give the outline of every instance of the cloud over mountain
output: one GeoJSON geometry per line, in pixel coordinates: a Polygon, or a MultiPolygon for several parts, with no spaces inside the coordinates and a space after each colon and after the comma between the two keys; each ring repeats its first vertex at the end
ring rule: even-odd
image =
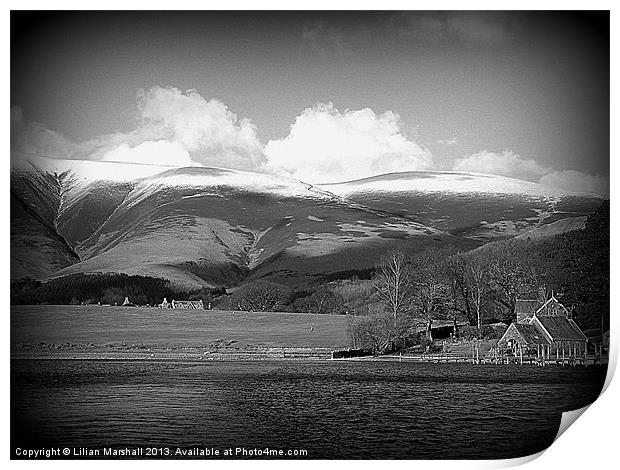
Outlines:
{"type": "Polygon", "coordinates": [[[460,171],[472,171],[484,173],[489,173],[520,178],[528,180],[536,180],[545,174],[551,171],[551,169],[541,165],[531,159],[526,159],[510,151],[504,151],[500,153],[485,151],[481,151],[477,153],[455,161],[453,169],[460,171]]]}
{"type": "MultiPolygon", "coordinates": [[[[132,131],[101,135],[82,142],[74,142],[43,124],[25,120],[21,109],[17,106],[11,107],[11,142],[12,158],[28,158],[31,154],[66,159],[108,162],[108,170],[114,172],[114,162],[138,164],[127,178],[150,174],[158,167],[216,166],[226,168],[288,175],[312,183],[331,183],[357,179],[385,173],[434,169],[431,151],[403,132],[404,125],[398,114],[388,110],[379,115],[369,108],[340,111],[331,103],[321,103],[304,110],[290,127],[288,136],[262,144],[258,138],[256,126],[248,118],[240,118],[218,99],[207,100],[194,90],[183,92],[176,88],[155,86],[137,93],[136,126],[132,131]],[[154,166],[148,171],[144,164],[154,166]]],[[[493,152],[484,150],[455,160],[452,169],[515,177],[562,189],[601,194],[609,194],[609,177],[595,176],[572,170],[560,171],[509,151],[493,152]]],[[[453,139],[439,143],[450,145],[457,141],[453,139]]]]}
{"type": "Polygon", "coordinates": [[[389,110],[379,115],[369,108],[341,112],[331,103],[309,107],[297,118],[286,138],[278,140],[272,140],[264,147],[270,169],[284,171],[299,179],[314,182],[334,182],[359,178],[393,171],[420,170],[431,168],[432,156],[430,152],[403,134],[401,121],[398,115],[389,110]]]}
{"type": "Polygon", "coordinates": [[[510,151],[504,151],[500,153],[482,151],[455,161],[453,169],[459,171],[473,171],[514,177],[531,181],[536,181],[543,185],[578,192],[602,194],[609,194],[609,177],[595,176],[573,170],[556,171],[549,167],[541,165],[532,159],[527,159],[510,151]]]}
{"type": "Polygon", "coordinates": [[[190,90],[184,93],[173,87],[153,87],[148,90],[139,90],[138,95],[138,110],[139,126],[136,133],[143,135],[145,139],[155,136],[179,144],[190,153],[192,160],[205,165],[224,166],[236,169],[257,169],[264,161],[261,144],[258,138],[254,124],[248,118],[240,119],[220,101],[215,99],[207,100],[194,90],[190,90]]]}
{"type": "Polygon", "coordinates": [[[262,147],[253,124],[249,119],[240,119],[220,101],[215,99],[207,100],[192,89],[184,93],[176,88],[155,86],[147,90],[139,90],[137,94],[137,122],[135,130],[99,136],[82,142],[73,142],[42,124],[25,122],[20,108],[14,106],[12,113],[11,148],[15,151],[61,158],[114,161],[173,166],[189,166],[197,164],[247,170],[256,170],[265,163],[262,147]]]}
{"type": "Polygon", "coordinates": [[[572,191],[608,195],[610,190],[610,182],[609,177],[599,176],[595,176],[572,170],[567,170],[563,171],[553,171],[543,176],[539,181],[543,185],[559,188],[572,191]]]}

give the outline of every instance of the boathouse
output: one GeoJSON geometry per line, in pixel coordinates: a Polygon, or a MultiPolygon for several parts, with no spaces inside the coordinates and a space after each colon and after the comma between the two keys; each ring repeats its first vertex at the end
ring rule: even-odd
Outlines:
{"type": "Polygon", "coordinates": [[[203,301],[202,300],[194,301],[180,301],[172,300],[171,305],[173,309],[204,309],[203,301]]]}
{"type": "Polygon", "coordinates": [[[540,346],[550,346],[550,341],[533,325],[525,323],[512,323],[507,329],[502,337],[499,341],[499,345],[505,345],[507,349],[516,354],[519,349],[535,348],[538,352],[540,346]]]}
{"type": "Polygon", "coordinates": [[[510,325],[498,343],[501,348],[519,355],[535,354],[539,357],[573,358],[586,354],[587,338],[572,318],[572,312],[565,308],[553,295],[548,300],[542,303],[537,300],[520,300],[516,302],[515,309],[517,321],[510,325]]]}

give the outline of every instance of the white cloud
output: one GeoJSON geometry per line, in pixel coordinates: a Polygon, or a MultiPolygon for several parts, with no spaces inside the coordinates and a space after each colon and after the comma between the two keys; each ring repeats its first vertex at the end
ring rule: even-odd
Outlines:
{"type": "Polygon", "coordinates": [[[453,169],[459,171],[472,171],[513,177],[537,182],[545,186],[562,189],[573,192],[601,194],[605,195],[609,194],[609,177],[595,176],[573,170],[555,171],[551,167],[544,166],[531,159],[526,159],[510,151],[499,153],[483,151],[455,161],[453,169]]]}
{"type": "Polygon", "coordinates": [[[534,181],[552,170],[550,168],[542,165],[531,159],[526,159],[510,151],[504,151],[501,153],[497,153],[486,151],[482,151],[477,153],[455,161],[453,169],[459,171],[470,171],[508,176],[534,181]]]}
{"type": "Polygon", "coordinates": [[[248,119],[239,119],[221,102],[215,99],[207,100],[194,90],[189,90],[185,94],[175,88],[154,87],[148,90],[139,90],[138,95],[138,105],[140,125],[136,133],[150,139],[154,136],[180,144],[190,153],[192,160],[206,165],[223,166],[236,169],[257,169],[264,161],[261,144],[258,138],[254,124],[248,119]]]}
{"type": "Polygon", "coordinates": [[[20,108],[11,109],[11,149],[20,152],[48,155],[53,157],[75,159],[117,161],[169,166],[189,166],[197,164],[245,170],[258,170],[266,161],[253,123],[247,119],[240,119],[221,102],[214,99],[208,101],[192,89],[184,93],[175,88],[155,86],[148,90],[139,90],[137,98],[137,113],[138,121],[136,129],[130,132],[98,136],[88,141],[76,143],[38,123],[25,123],[20,108]]]}
{"type": "MultiPolygon", "coordinates": [[[[319,104],[303,111],[292,125],[286,138],[270,141],[263,149],[253,123],[247,119],[240,119],[218,100],[206,100],[195,91],[182,92],[175,88],[154,87],[138,93],[137,126],[133,131],[100,136],[84,142],[73,142],[42,124],[25,121],[20,107],[11,107],[11,142],[12,158],[27,158],[32,154],[61,158],[104,161],[107,173],[114,174],[115,162],[131,163],[132,175],[149,174],[170,167],[205,165],[253,171],[284,173],[311,183],[326,183],[350,180],[391,172],[431,169],[431,152],[403,133],[399,116],[390,111],[378,115],[369,108],[340,112],[331,104],[319,104]],[[150,170],[144,165],[153,165],[150,170]]],[[[595,176],[571,170],[558,171],[509,151],[499,153],[482,151],[455,161],[453,170],[473,171],[514,177],[538,182],[546,186],[587,193],[609,194],[609,177],[595,176]]],[[[104,169],[103,163],[97,171],[92,163],[83,167],[93,174],[104,169]]],[[[445,145],[455,144],[456,138],[436,142],[445,145]]]]}
{"type": "Polygon", "coordinates": [[[379,115],[369,108],[358,110],[348,110],[341,113],[331,103],[317,105],[304,111],[291,127],[289,135],[283,139],[270,141],[265,148],[269,170],[284,171],[297,178],[316,183],[345,181],[390,172],[426,169],[430,167],[432,159],[430,152],[402,134],[399,116],[389,111],[379,115]]]}
{"type": "Polygon", "coordinates": [[[543,176],[539,182],[545,186],[554,187],[576,192],[593,193],[605,195],[609,194],[610,181],[608,177],[600,176],[595,176],[572,170],[566,170],[564,171],[553,171],[543,176]]]}

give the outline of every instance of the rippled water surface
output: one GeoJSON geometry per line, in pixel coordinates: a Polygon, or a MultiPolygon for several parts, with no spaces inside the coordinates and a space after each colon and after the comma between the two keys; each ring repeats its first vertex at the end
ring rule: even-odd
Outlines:
{"type": "Polygon", "coordinates": [[[106,446],[231,447],[291,449],[307,449],[309,458],[511,458],[530,454],[546,448],[557,434],[561,411],[583,407],[597,398],[606,372],[602,367],[575,368],[514,366],[474,366],[467,364],[429,364],[366,362],[324,362],[310,363],[276,362],[245,363],[235,362],[191,363],[178,362],[18,360],[11,362],[11,400],[12,448],[41,446],[102,447],[106,446]]]}

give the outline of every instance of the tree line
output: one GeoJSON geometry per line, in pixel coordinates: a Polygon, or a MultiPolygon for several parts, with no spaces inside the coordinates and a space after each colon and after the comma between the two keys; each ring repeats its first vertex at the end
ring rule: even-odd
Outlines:
{"type": "Polygon", "coordinates": [[[79,274],[69,275],[43,282],[28,278],[18,280],[11,283],[10,294],[10,300],[12,305],[25,304],[57,304],[61,305],[76,304],[93,304],[122,305],[126,296],[133,303],[140,305],[156,305],[162,302],[163,297],[181,299],[195,300],[225,293],[225,289],[203,289],[198,291],[186,292],[173,288],[167,279],[124,274],[102,273],[95,274],[79,274]]]}

